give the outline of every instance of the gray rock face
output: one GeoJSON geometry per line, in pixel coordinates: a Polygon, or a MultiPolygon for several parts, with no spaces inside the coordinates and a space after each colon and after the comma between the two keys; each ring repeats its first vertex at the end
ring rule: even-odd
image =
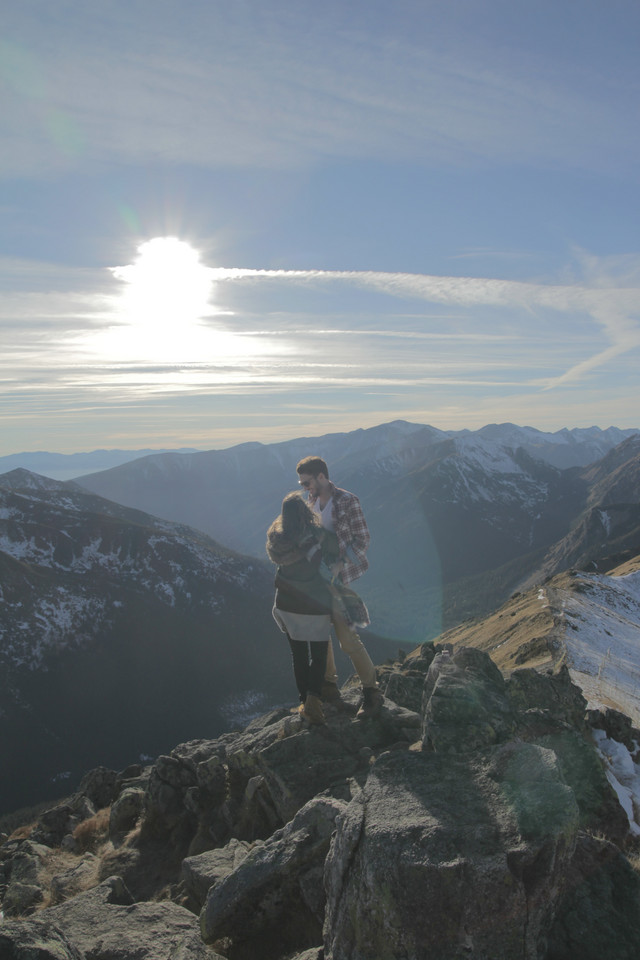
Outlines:
{"type": "Polygon", "coordinates": [[[490,745],[507,736],[513,731],[514,723],[507,696],[505,680],[499,670],[486,654],[472,648],[459,648],[455,650],[444,649],[435,657],[429,669],[423,691],[423,716],[422,739],[425,745],[439,752],[459,753],[473,751],[490,745]]]}
{"type": "Polygon", "coordinates": [[[70,941],[63,931],[45,918],[38,917],[30,920],[15,920],[0,925],[0,957],[4,960],[85,960],[84,956],[70,941]]]}
{"type": "Polygon", "coordinates": [[[236,870],[246,858],[253,845],[247,842],[233,838],[225,847],[208,851],[198,855],[186,858],[182,864],[182,877],[183,883],[192,903],[197,904],[198,911],[202,908],[211,889],[236,870]]]}
{"type": "Polygon", "coordinates": [[[292,942],[299,941],[301,935],[307,939],[307,946],[313,946],[321,935],[324,910],[323,869],[337,816],[347,808],[345,802],[326,797],[317,797],[304,806],[284,828],[249,852],[236,869],[211,888],[201,915],[201,929],[204,942],[212,943],[226,936],[250,941],[275,935],[284,948],[292,942]],[[291,904],[297,904],[297,910],[291,911],[291,904]]]}
{"type": "Polygon", "coordinates": [[[111,807],[109,827],[109,837],[115,845],[120,841],[124,834],[135,826],[142,812],[144,803],[144,792],[141,788],[129,787],[122,791],[111,807]]]}
{"type": "Polygon", "coordinates": [[[511,744],[480,757],[455,757],[430,754],[387,755],[377,761],[360,796],[353,801],[339,824],[326,865],[327,902],[324,955],[329,960],[382,960],[400,957],[412,958],[473,956],[509,960],[538,957],[537,944],[549,916],[549,888],[556,884],[575,842],[578,812],[572,793],[563,783],[552,753],[534,747],[511,744]]]}
{"type": "Polygon", "coordinates": [[[6,886],[2,902],[2,910],[7,917],[31,914],[42,902],[44,897],[41,880],[44,862],[50,853],[49,847],[27,840],[8,845],[12,855],[4,862],[2,872],[6,886]]]}

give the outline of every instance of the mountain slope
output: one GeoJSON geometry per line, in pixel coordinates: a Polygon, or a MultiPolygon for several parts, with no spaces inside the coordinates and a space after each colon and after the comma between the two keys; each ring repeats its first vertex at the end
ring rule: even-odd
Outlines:
{"type": "Polygon", "coordinates": [[[103,500],[62,483],[17,471],[0,478],[0,763],[6,778],[0,803],[6,808],[55,791],[50,779],[68,771],[72,776],[96,762],[122,766],[143,754],[155,755],[178,737],[220,733],[248,697],[257,699],[257,707],[291,695],[290,665],[281,634],[272,621],[273,573],[266,566],[227,550],[203,534],[103,500]]]}
{"type": "Polygon", "coordinates": [[[588,492],[583,511],[576,516],[571,530],[548,551],[542,564],[531,571],[525,582],[529,585],[570,567],[605,570],[613,565],[607,558],[622,555],[626,552],[634,553],[640,550],[640,435],[627,440],[601,460],[582,471],[580,477],[588,492]]]}
{"type": "Polygon", "coordinates": [[[613,708],[629,716],[636,727],[640,726],[640,555],[605,574],[582,572],[563,573],[523,593],[517,593],[503,606],[484,620],[465,623],[443,634],[440,641],[471,646],[487,651],[505,674],[524,665],[543,671],[563,661],[567,664],[572,679],[582,690],[591,708],[598,709],[613,708]]]}

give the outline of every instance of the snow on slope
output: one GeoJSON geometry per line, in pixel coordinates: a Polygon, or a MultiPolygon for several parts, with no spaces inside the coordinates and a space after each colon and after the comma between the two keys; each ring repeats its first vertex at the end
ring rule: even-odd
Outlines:
{"type": "MultiPolygon", "coordinates": [[[[565,625],[564,638],[570,674],[575,683],[580,686],[590,708],[599,709],[613,707],[630,717],[635,728],[640,726],[640,567],[623,575],[614,576],[587,574],[577,574],[573,591],[562,598],[562,608],[565,625]]],[[[630,833],[640,837],[640,767],[624,745],[608,738],[603,730],[595,730],[594,735],[609,781],[616,792],[629,820],[630,833]]],[[[636,759],[640,745],[636,743],[636,759]]]]}
{"type": "Polygon", "coordinates": [[[573,679],[581,688],[591,707],[596,708],[614,707],[629,716],[636,727],[640,727],[640,569],[622,576],[576,574],[574,591],[565,593],[562,599],[562,609],[566,624],[564,635],[569,669],[573,679]]]}

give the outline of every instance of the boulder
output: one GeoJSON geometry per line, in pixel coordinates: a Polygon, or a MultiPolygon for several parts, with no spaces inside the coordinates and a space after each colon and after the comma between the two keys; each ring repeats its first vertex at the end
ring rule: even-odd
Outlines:
{"type": "Polygon", "coordinates": [[[32,913],[44,901],[46,884],[44,864],[51,853],[50,847],[28,840],[20,840],[7,846],[4,851],[3,876],[6,885],[2,898],[2,908],[5,915],[13,917],[22,916],[32,913]]]}
{"type": "Polygon", "coordinates": [[[209,890],[237,869],[247,856],[255,844],[233,838],[226,846],[186,858],[182,864],[182,882],[190,901],[199,912],[205,903],[209,890]]]}
{"type": "Polygon", "coordinates": [[[265,960],[270,956],[283,955],[288,950],[311,948],[320,941],[324,911],[323,869],[336,819],[346,808],[346,803],[330,797],[316,797],[299,811],[290,823],[262,844],[257,844],[235,870],[210,889],[200,920],[202,936],[206,943],[213,943],[224,937],[230,937],[234,942],[255,943],[257,954],[265,960]]]}
{"type": "Polygon", "coordinates": [[[77,895],[81,892],[97,884],[99,861],[93,853],[86,853],[76,864],[63,872],[55,874],[51,879],[50,888],[50,895],[52,904],[59,904],[77,895]]]}
{"type": "Polygon", "coordinates": [[[141,788],[129,787],[122,791],[113,804],[111,808],[109,822],[109,839],[117,846],[127,832],[134,828],[143,811],[145,794],[141,788]]]}
{"type": "Polygon", "coordinates": [[[24,916],[34,912],[44,899],[44,894],[41,886],[33,883],[25,883],[17,880],[11,882],[6,889],[2,902],[2,910],[6,916],[11,917],[24,916]]]}
{"type": "Polygon", "coordinates": [[[42,813],[31,837],[36,841],[51,847],[59,846],[65,837],[73,833],[74,829],[82,822],[95,815],[96,809],[92,802],[85,795],[77,793],[68,800],[42,813]]]}
{"type": "Polygon", "coordinates": [[[607,708],[603,710],[588,710],[588,719],[591,726],[596,729],[601,729],[605,731],[607,737],[625,745],[629,751],[633,755],[640,750],[640,731],[634,728],[630,718],[619,711],[611,708],[607,708]]]}
{"type": "Polygon", "coordinates": [[[119,786],[119,774],[115,771],[101,766],[91,771],[84,776],[78,788],[77,793],[88,798],[96,809],[102,809],[111,805],[118,794],[119,786]]]}
{"type": "Polygon", "coordinates": [[[484,754],[448,755],[428,752],[388,753],[377,760],[360,795],[355,797],[339,821],[324,870],[327,899],[324,939],[325,960],[389,960],[399,957],[447,960],[466,956],[499,960],[538,960],[538,940],[547,926],[564,866],[573,853],[579,813],[570,789],[565,785],[551,751],[516,743],[491,749],[484,754]]]}
{"type": "Polygon", "coordinates": [[[46,919],[36,917],[27,921],[14,920],[0,923],[0,957],[4,960],[85,960],[85,956],[71,943],[64,931],[46,919]]]}
{"type": "Polygon", "coordinates": [[[422,706],[422,741],[425,746],[438,752],[461,753],[481,749],[506,738],[513,732],[515,724],[507,694],[506,683],[498,668],[487,654],[473,648],[458,647],[443,649],[436,655],[428,671],[424,686],[422,706]]]}
{"type": "Polygon", "coordinates": [[[541,719],[552,720],[566,724],[577,730],[586,731],[586,709],[587,703],[579,687],[572,682],[567,668],[564,664],[556,674],[542,674],[531,668],[514,670],[506,684],[507,693],[512,709],[516,712],[522,729],[530,722],[537,726],[541,719]]]}

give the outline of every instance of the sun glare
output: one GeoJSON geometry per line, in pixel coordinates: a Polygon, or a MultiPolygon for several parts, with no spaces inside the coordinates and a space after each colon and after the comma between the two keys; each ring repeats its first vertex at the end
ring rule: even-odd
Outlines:
{"type": "Polygon", "coordinates": [[[127,284],[123,297],[123,310],[130,322],[142,325],[150,324],[157,333],[160,328],[174,330],[182,325],[197,322],[207,311],[213,285],[211,271],[201,264],[198,252],[187,243],[173,237],[163,237],[150,240],[140,245],[137,258],[132,265],[112,268],[113,276],[127,284]]]}
{"type": "Polygon", "coordinates": [[[137,250],[138,256],[132,264],[109,268],[114,278],[125,285],[117,302],[118,324],[102,336],[97,347],[103,355],[121,359],[184,362],[196,362],[238,352],[240,345],[235,335],[203,323],[204,318],[223,313],[210,302],[214,292],[214,271],[201,263],[199,253],[189,243],[174,237],[157,237],[142,243],[137,250]]]}

